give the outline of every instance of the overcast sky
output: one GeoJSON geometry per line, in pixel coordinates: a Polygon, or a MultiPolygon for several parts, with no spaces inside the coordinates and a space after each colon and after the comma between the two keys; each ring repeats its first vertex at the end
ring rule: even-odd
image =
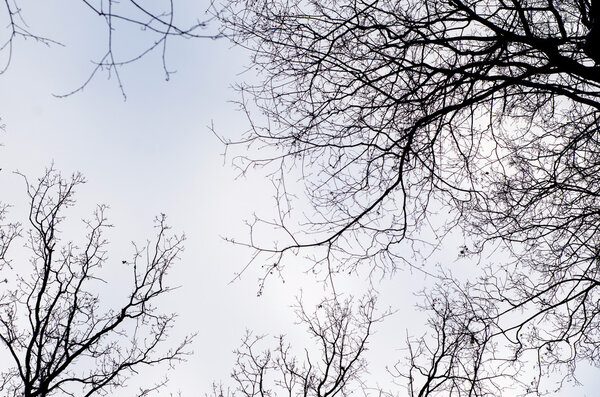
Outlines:
{"type": "MultiPolygon", "coordinates": [[[[72,221],[66,234],[76,237],[83,228],[79,220],[90,215],[97,203],[110,205],[109,219],[115,227],[108,235],[111,241],[108,266],[103,270],[113,292],[127,285],[128,270],[122,266],[121,259],[131,256],[131,241],[143,242],[152,236],[152,219],[165,212],[174,231],[187,234],[186,250],[170,274],[171,285],[182,286],[164,301],[161,310],[180,314],[172,340],[193,332],[199,332],[193,347],[195,354],[172,373],[169,391],[182,391],[184,396],[203,395],[214,381],[227,383],[234,359],[233,352],[247,328],[262,333],[294,332],[294,318],[289,308],[302,285],[305,295],[320,293],[321,287],[299,280],[291,273],[285,285],[280,282],[271,283],[261,298],[257,297],[257,273],[251,268],[237,283],[229,283],[249,260],[249,252],[223,241],[222,236],[247,237],[243,221],[254,213],[268,214],[272,205],[270,183],[259,173],[241,179],[223,155],[224,147],[208,128],[212,123],[221,134],[232,138],[239,137],[247,127],[244,117],[230,101],[237,98],[231,85],[248,75],[241,75],[248,56],[225,40],[173,40],[168,47],[168,65],[177,71],[167,83],[164,78],[159,53],[120,70],[127,98],[125,102],[114,78],[99,74],[82,92],[60,100],[52,95],[70,91],[85,81],[94,65],[89,61],[103,55],[105,31],[85,9],[59,2],[64,8],[48,3],[48,7],[24,8],[23,13],[32,30],[65,44],[47,47],[32,40],[16,42],[10,69],[0,77],[0,115],[7,131],[0,136],[0,179],[1,201],[13,205],[8,218],[21,221],[26,218],[25,185],[22,178],[11,172],[18,170],[34,180],[52,164],[66,176],[76,171],[83,172],[88,182],[77,192],[78,206],[65,213],[72,221]]],[[[27,269],[26,255],[17,246],[13,252],[15,266],[27,269]]],[[[156,373],[147,370],[131,383],[145,384],[156,379],[156,373]]],[[[183,13],[202,15],[203,8],[196,7],[183,13]]],[[[144,44],[128,38],[125,44],[140,48],[144,44]]]]}
{"type": "MultiPolygon", "coordinates": [[[[247,127],[246,120],[230,101],[238,97],[230,87],[237,81],[254,78],[248,73],[241,74],[249,56],[225,40],[171,41],[167,62],[176,72],[168,82],[164,80],[159,57],[155,55],[122,69],[121,76],[127,96],[125,102],[115,80],[100,74],[80,93],[59,100],[52,95],[70,91],[86,80],[93,66],[90,61],[102,55],[104,32],[87,11],[62,2],[46,2],[47,8],[23,9],[30,27],[64,44],[46,47],[32,40],[16,42],[11,67],[0,78],[0,115],[7,131],[0,136],[0,181],[1,201],[15,205],[11,212],[14,219],[23,219],[24,182],[11,171],[18,170],[35,179],[52,163],[65,175],[81,170],[89,182],[78,191],[79,206],[66,214],[78,220],[91,213],[96,203],[110,204],[109,218],[115,227],[111,232],[110,268],[106,269],[108,279],[116,283],[128,276],[127,269],[119,268],[121,256],[130,254],[130,241],[143,241],[152,236],[152,219],[159,213],[165,212],[174,230],[187,234],[186,251],[170,273],[172,284],[182,286],[164,302],[164,311],[177,311],[180,316],[174,338],[198,331],[193,357],[174,371],[169,391],[181,390],[184,396],[204,395],[214,380],[227,383],[233,360],[232,352],[247,328],[262,333],[291,333],[293,339],[302,333],[292,326],[293,316],[288,308],[302,287],[305,295],[319,296],[323,289],[297,271],[290,270],[285,284],[275,280],[269,284],[263,297],[257,298],[257,272],[251,268],[237,283],[228,283],[249,259],[249,252],[223,241],[222,236],[245,236],[243,220],[256,212],[267,216],[272,206],[272,193],[269,182],[258,172],[241,179],[222,155],[224,148],[207,127],[212,124],[221,134],[236,139],[247,127]]],[[[378,379],[384,375],[384,363],[392,364],[406,354],[401,351],[407,330],[420,331],[412,308],[414,287],[423,281],[423,275],[404,272],[379,287],[385,296],[382,305],[401,310],[380,329],[372,344],[374,363],[370,369],[378,379]]],[[[451,247],[441,254],[456,266],[461,266],[457,250],[451,247]]],[[[138,380],[143,383],[156,375],[150,372],[141,374],[138,380]]],[[[204,4],[185,11],[191,15],[203,11],[204,4]]],[[[347,288],[358,287],[360,280],[347,282],[347,288]]],[[[134,47],[139,43],[132,39],[127,45],[134,47]]],[[[76,236],[78,226],[74,223],[72,233],[76,236]]]]}

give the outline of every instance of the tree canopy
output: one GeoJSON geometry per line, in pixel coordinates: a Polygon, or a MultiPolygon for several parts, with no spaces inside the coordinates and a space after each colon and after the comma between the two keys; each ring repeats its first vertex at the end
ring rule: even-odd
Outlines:
{"type": "Polygon", "coordinates": [[[267,146],[276,149],[265,156],[240,158],[240,167],[272,166],[279,211],[277,221],[255,220],[249,245],[256,249],[256,260],[271,263],[264,276],[283,270],[289,258],[302,253],[313,258],[310,266],[332,277],[341,272],[381,270],[386,274],[404,266],[415,266],[444,244],[444,236],[460,230],[466,241],[460,252],[480,267],[468,281],[458,280],[446,268],[436,274],[439,286],[424,292],[423,308],[431,313],[431,332],[428,337],[412,339],[408,370],[397,375],[406,377],[411,395],[457,395],[498,396],[510,385],[512,393],[533,394],[559,387],[548,380],[551,373],[570,380],[578,363],[600,364],[598,325],[600,169],[600,55],[597,42],[600,6],[596,0],[472,0],[412,1],[263,0],[250,2],[233,0],[220,17],[230,38],[252,52],[251,64],[261,75],[258,84],[241,86],[241,105],[248,113],[253,126],[240,143],[255,148],[267,146]],[[313,212],[297,214],[298,199],[288,192],[289,176],[301,171],[313,212]],[[262,223],[280,229],[282,238],[274,245],[265,244],[255,232],[262,223]],[[500,260],[487,257],[495,249],[503,254],[500,260]]]}

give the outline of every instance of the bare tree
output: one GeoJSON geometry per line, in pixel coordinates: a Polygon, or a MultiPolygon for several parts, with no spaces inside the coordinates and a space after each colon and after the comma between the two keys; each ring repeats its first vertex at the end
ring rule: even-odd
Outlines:
{"type": "Polygon", "coordinates": [[[409,379],[411,395],[426,396],[458,395],[493,396],[501,395],[507,390],[516,395],[546,395],[559,391],[566,383],[579,384],[576,370],[579,364],[584,363],[597,367],[600,363],[598,353],[599,341],[597,328],[600,324],[598,316],[598,269],[585,268],[568,263],[568,275],[557,269],[554,278],[549,271],[538,271],[517,260],[512,263],[487,266],[482,276],[462,284],[450,276],[440,276],[438,286],[423,292],[422,309],[430,313],[430,334],[423,337],[409,339],[410,353],[407,371],[406,362],[398,362],[394,376],[409,379]]]}
{"type": "MultiPolygon", "coordinates": [[[[75,204],[74,195],[76,187],[85,181],[79,173],[66,180],[52,168],[35,183],[27,184],[29,199],[29,231],[25,233],[27,250],[32,254],[28,263],[19,258],[11,262],[3,258],[5,274],[12,266],[15,279],[6,279],[0,298],[0,340],[3,347],[2,360],[5,371],[0,374],[0,390],[4,396],[51,396],[56,395],[79,396],[105,395],[122,386],[143,367],[158,364],[171,365],[185,358],[192,337],[187,337],[177,345],[167,340],[176,314],[162,314],[156,306],[161,297],[173,290],[166,284],[165,275],[183,248],[183,236],[171,236],[163,214],[155,221],[156,237],[144,246],[134,246],[134,254],[130,259],[117,262],[131,274],[130,290],[125,300],[116,308],[109,308],[95,292],[101,280],[98,270],[114,261],[108,259],[104,231],[110,227],[105,216],[106,206],[98,206],[92,219],[85,221],[87,233],[80,244],[60,240],[60,226],[64,219],[64,211],[75,204]]],[[[21,226],[11,224],[0,227],[0,252],[4,256],[8,247],[22,235],[21,226]]],[[[164,385],[166,378],[139,391],[139,395],[146,395],[164,385]]]]}
{"type": "MultiPolygon", "coordinates": [[[[375,317],[375,300],[371,297],[367,297],[355,303],[349,301],[341,302],[336,298],[322,301],[313,312],[308,313],[300,301],[295,309],[300,324],[307,327],[307,332],[317,347],[317,358],[310,352],[314,350],[307,346],[300,357],[294,356],[294,351],[298,351],[297,342],[291,345],[284,336],[277,337],[276,348],[264,347],[266,336],[256,336],[249,332],[243,339],[242,346],[235,351],[237,359],[232,375],[236,385],[236,389],[225,394],[249,396],[275,396],[281,394],[292,396],[346,396],[364,388],[362,376],[366,373],[366,361],[364,356],[373,325],[384,317],[375,317]]],[[[222,396],[225,390],[221,387],[213,389],[213,394],[222,396]]]]}
{"type": "Polygon", "coordinates": [[[479,277],[462,283],[442,271],[439,288],[425,293],[432,315],[432,338],[415,339],[407,377],[414,395],[500,395],[502,382],[511,381],[523,394],[544,392],[542,378],[556,372],[571,378],[578,362],[600,363],[597,309],[599,277],[600,173],[600,58],[597,44],[600,4],[595,0],[551,0],[333,1],[299,1],[262,0],[253,2],[233,1],[221,16],[229,37],[252,52],[251,63],[263,77],[259,84],[240,87],[243,107],[253,124],[242,143],[253,148],[269,146],[266,157],[237,157],[242,171],[254,166],[266,166],[273,173],[279,212],[277,219],[252,221],[249,245],[256,249],[256,260],[270,260],[264,277],[284,268],[287,257],[302,252],[312,257],[311,267],[328,275],[363,269],[391,272],[404,265],[414,266],[442,246],[444,236],[457,230],[466,237],[459,254],[481,263],[479,277]],[[302,177],[314,212],[297,214],[298,201],[290,192],[289,174],[302,177]],[[256,232],[264,224],[282,231],[277,245],[267,245],[256,232]],[[508,259],[495,264],[478,255],[500,247],[508,259]],[[531,373],[519,369],[532,362],[538,375],[532,382],[523,380],[531,373]],[[424,385],[415,384],[419,372],[424,385]]]}
{"type": "Polygon", "coordinates": [[[498,311],[493,301],[466,296],[454,278],[445,279],[442,278],[438,287],[426,293],[419,307],[431,313],[428,324],[430,331],[425,337],[408,337],[408,366],[406,360],[400,360],[389,373],[393,376],[407,381],[408,396],[501,396],[508,390],[517,394],[521,391],[529,392],[534,389],[523,382],[524,374],[535,375],[522,361],[515,358],[514,351],[505,344],[499,343],[498,337],[501,332],[496,323],[489,320],[498,317],[498,311]]]}
{"type": "MultiPolygon", "coordinates": [[[[274,157],[242,159],[242,166],[276,163],[283,172],[277,178],[282,216],[277,225],[295,238],[274,253],[317,245],[329,247],[328,255],[335,253],[394,267],[394,247],[423,227],[423,221],[442,209],[457,209],[458,217],[495,216],[509,223],[519,209],[507,206],[543,204],[555,198],[538,192],[543,188],[559,197],[575,189],[561,185],[563,179],[583,178],[576,172],[596,166],[593,156],[581,156],[586,164],[569,164],[572,153],[583,154],[593,145],[597,122],[599,79],[594,61],[582,50],[589,32],[591,4],[579,1],[561,2],[560,7],[551,1],[515,2],[486,1],[386,2],[353,2],[346,4],[324,1],[310,3],[269,1],[232,3],[222,17],[232,38],[253,51],[253,63],[265,78],[259,85],[240,87],[268,117],[268,125],[262,126],[257,117],[245,143],[280,148],[274,157]],[[310,220],[312,228],[295,229],[288,221],[285,174],[298,166],[302,169],[316,213],[310,220]],[[364,248],[348,253],[353,242],[359,242],[364,248]],[[531,197],[512,197],[517,193],[531,197]]],[[[477,223],[490,238],[505,237],[511,232],[494,227],[497,222],[489,219],[477,223]]]]}
{"type": "MultiPolygon", "coordinates": [[[[93,64],[89,77],[75,89],[60,96],[67,96],[82,90],[99,72],[104,72],[110,77],[114,77],[124,97],[125,93],[119,72],[120,68],[137,61],[155,52],[160,53],[165,78],[168,80],[173,72],[167,65],[167,51],[170,40],[176,37],[184,39],[205,38],[215,38],[220,35],[203,32],[212,18],[199,16],[195,20],[183,12],[176,13],[178,5],[183,8],[184,4],[173,0],[161,1],[150,4],[133,0],[122,1],[108,0],[81,0],[78,5],[92,17],[96,17],[103,22],[106,40],[104,49],[99,49],[99,55],[97,59],[92,60],[93,64]],[[146,40],[132,49],[131,41],[132,32],[144,32],[146,40]],[[182,14],[186,17],[187,21],[181,21],[182,14]]],[[[44,45],[64,45],[54,39],[51,32],[39,32],[36,26],[30,26],[27,22],[28,5],[18,0],[6,0],[0,8],[0,19],[4,28],[0,36],[1,74],[8,69],[18,40],[34,40],[44,45]]],[[[70,16],[77,5],[71,5],[63,11],[67,23],[70,16]]],[[[59,19],[56,23],[66,23],[59,19]]]]}

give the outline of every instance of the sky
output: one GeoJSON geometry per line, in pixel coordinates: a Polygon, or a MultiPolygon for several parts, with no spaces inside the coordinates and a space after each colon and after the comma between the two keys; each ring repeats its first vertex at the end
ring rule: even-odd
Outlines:
{"type": "MultiPolygon", "coordinates": [[[[193,345],[194,355],[170,374],[169,392],[181,391],[184,396],[204,395],[214,381],[228,384],[234,357],[232,353],[246,329],[277,335],[285,331],[294,340],[302,340],[303,330],[296,326],[289,307],[301,290],[304,297],[324,295],[323,287],[298,270],[290,269],[284,284],[277,280],[270,282],[261,297],[257,297],[259,269],[251,268],[238,280],[230,282],[249,260],[251,252],[224,241],[223,236],[245,237],[247,232],[243,220],[257,213],[268,217],[274,207],[270,182],[258,171],[241,178],[231,164],[231,156],[223,157],[224,146],[210,131],[211,124],[221,135],[234,139],[245,131],[248,122],[233,103],[238,97],[232,86],[237,82],[255,78],[245,69],[250,55],[223,39],[173,40],[168,46],[167,63],[176,72],[165,82],[159,55],[153,55],[119,70],[127,98],[126,102],[114,78],[99,73],[81,92],[60,99],[52,95],[69,92],[85,81],[105,46],[103,26],[85,8],[62,1],[50,2],[24,9],[23,13],[30,28],[64,44],[47,46],[33,40],[17,40],[9,68],[0,78],[0,115],[6,131],[0,137],[0,201],[13,205],[10,214],[20,220],[24,215],[25,182],[12,171],[20,171],[33,179],[51,164],[65,175],[80,170],[88,181],[77,193],[78,205],[69,211],[71,234],[77,236],[79,219],[88,216],[99,202],[110,206],[109,219],[114,226],[109,235],[111,242],[106,277],[114,289],[126,282],[119,265],[122,256],[131,254],[131,241],[142,242],[152,237],[152,218],[165,212],[174,231],[187,234],[186,249],[170,273],[171,284],[181,286],[163,302],[165,312],[176,311],[179,316],[173,335],[175,339],[194,332],[199,333],[193,345]]],[[[375,382],[385,378],[385,365],[405,356],[401,349],[408,328],[418,333],[422,315],[413,311],[415,286],[425,285],[424,275],[404,271],[391,280],[383,280],[378,287],[384,297],[379,306],[398,310],[378,331],[371,345],[372,375],[375,382]]],[[[137,33],[125,32],[119,42],[124,50],[140,48],[137,33]]],[[[207,4],[184,2],[183,16],[204,15],[207,4]]],[[[456,269],[462,266],[457,250],[449,248],[439,256],[449,258],[456,269]]],[[[345,281],[345,290],[360,291],[363,281],[354,279],[345,281]]],[[[141,373],[132,383],[150,381],[156,374],[151,370],[141,373]]],[[[594,372],[583,372],[587,380],[594,372]]]]}
{"type": "MultiPolygon", "coordinates": [[[[19,171],[34,181],[51,164],[65,176],[80,171],[88,181],[76,191],[77,205],[66,213],[69,220],[65,234],[77,238],[82,225],[78,220],[89,217],[97,203],[110,205],[108,216],[114,228],[109,231],[109,260],[103,271],[110,285],[103,299],[118,302],[114,292],[126,287],[128,273],[120,262],[131,255],[131,241],[142,242],[153,236],[152,221],[159,213],[166,213],[173,232],[186,234],[185,252],[169,274],[170,284],[179,287],[162,302],[162,312],[177,312],[179,318],[172,333],[174,341],[194,332],[198,333],[193,345],[194,355],[171,372],[168,391],[186,396],[204,395],[215,381],[230,384],[229,377],[234,361],[233,352],[247,329],[275,335],[288,333],[300,340],[305,331],[294,326],[295,318],[290,309],[301,290],[304,297],[324,295],[322,287],[300,272],[290,272],[284,285],[280,280],[270,283],[261,297],[257,297],[259,269],[250,268],[241,279],[231,282],[249,260],[251,252],[224,241],[223,237],[246,238],[247,230],[243,221],[257,213],[267,216],[273,207],[271,184],[262,174],[256,173],[242,177],[231,165],[231,157],[223,158],[225,148],[210,130],[211,124],[221,135],[235,139],[247,128],[246,120],[232,101],[238,98],[231,86],[249,76],[243,71],[249,56],[224,39],[174,40],[169,44],[167,62],[176,72],[165,82],[159,53],[120,69],[126,95],[126,102],[114,78],[100,73],[80,92],[62,99],[54,96],[71,91],[87,79],[95,61],[104,53],[105,31],[85,8],[59,1],[29,8],[24,4],[23,15],[31,30],[64,44],[46,46],[31,39],[16,41],[10,66],[0,78],[0,115],[6,131],[0,135],[0,200],[11,205],[9,219],[24,220],[26,215],[25,182],[12,171],[19,171]]],[[[160,373],[148,368],[130,382],[132,386],[153,381],[160,373]]],[[[14,267],[27,266],[27,254],[20,246],[13,246],[14,267]]],[[[140,49],[145,44],[128,35],[117,39],[118,44],[140,49]]],[[[203,17],[206,4],[181,13],[203,17]]]]}
{"type": "MultiPolygon", "coordinates": [[[[152,236],[152,219],[164,211],[174,231],[187,235],[186,250],[170,274],[171,285],[181,285],[164,304],[164,312],[177,311],[180,317],[173,337],[198,331],[192,359],[173,373],[170,388],[195,396],[197,388],[208,390],[212,381],[228,378],[233,359],[232,352],[246,328],[260,324],[259,312],[271,322],[278,317],[270,312],[286,309],[256,298],[256,277],[249,277],[233,285],[228,283],[246,260],[245,253],[224,242],[221,236],[229,235],[242,225],[242,219],[260,206],[263,180],[235,180],[236,172],[226,165],[222,156],[224,148],[207,127],[212,123],[221,131],[235,136],[243,126],[242,119],[228,101],[235,97],[230,87],[241,70],[242,56],[222,40],[174,41],[168,60],[177,72],[169,82],[164,80],[159,59],[155,56],[122,69],[122,76],[128,99],[124,101],[115,80],[99,74],[81,93],[61,99],[52,95],[69,91],[83,82],[93,68],[90,60],[102,55],[104,31],[92,25],[94,21],[83,8],[64,16],[65,6],[43,11],[24,9],[23,13],[31,27],[65,44],[46,47],[31,40],[16,42],[10,69],[0,77],[2,120],[7,130],[0,138],[0,180],[3,202],[12,204],[11,215],[23,220],[24,182],[11,171],[17,170],[34,179],[52,164],[66,176],[75,171],[81,171],[89,182],[77,191],[78,206],[66,214],[76,220],[89,216],[97,203],[110,204],[109,219],[115,227],[110,233],[111,245],[109,254],[113,264],[131,253],[130,241],[143,242],[152,236]]],[[[118,281],[122,268],[116,268],[113,283],[118,281]]],[[[72,225],[74,233],[81,227],[75,221],[72,225]]]]}

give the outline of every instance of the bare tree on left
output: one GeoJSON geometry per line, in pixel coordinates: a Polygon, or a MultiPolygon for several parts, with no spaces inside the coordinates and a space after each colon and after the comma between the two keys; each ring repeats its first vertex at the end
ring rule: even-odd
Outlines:
{"type": "MultiPolygon", "coordinates": [[[[129,278],[129,291],[119,305],[109,308],[98,294],[98,286],[102,281],[99,269],[103,266],[113,266],[113,260],[108,258],[105,231],[111,227],[106,218],[106,206],[98,206],[91,219],[84,221],[85,231],[81,242],[61,241],[61,229],[65,210],[75,204],[74,195],[76,187],[86,181],[80,173],[66,180],[56,170],[50,169],[33,184],[26,180],[29,200],[28,226],[4,222],[6,209],[0,209],[0,270],[15,277],[4,278],[0,293],[0,361],[4,364],[0,376],[0,393],[4,396],[86,396],[109,395],[145,367],[162,364],[169,367],[188,356],[192,335],[174,343],[168,336],[174,324],[175,314],[161,313],[157,306],[159,298],[173,290],[165,281],[166,274],[183,249],[184,236],[172,235],[162,215],[155,220],[156,235],[143,246],[134,245],[133,256],[117,261],[129,278]],[[24,248],[30,253],[29,263],[17,257],[11,261],[9,247],[22,239],[26,242],[24,248]]],[[[139,395],[147,395],[165,385],[166,378],[139,389],[139,395]]]]}

